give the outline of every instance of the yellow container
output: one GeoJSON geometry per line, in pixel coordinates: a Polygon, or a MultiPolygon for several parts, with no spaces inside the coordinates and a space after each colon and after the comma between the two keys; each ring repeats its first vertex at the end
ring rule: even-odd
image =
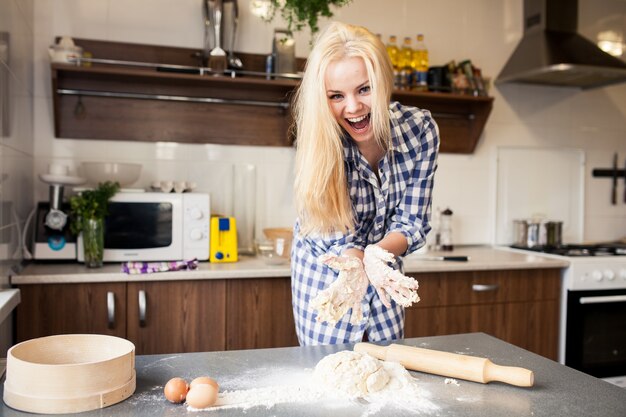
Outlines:
{"type": "Polygon", "coordinates": [[[211,217],[210,244],[210,254],[209,258],[210,262],[220,263],[227,262],[236,262],[238,259],[238,251],[236,221],[234,217],[211,217]]]}

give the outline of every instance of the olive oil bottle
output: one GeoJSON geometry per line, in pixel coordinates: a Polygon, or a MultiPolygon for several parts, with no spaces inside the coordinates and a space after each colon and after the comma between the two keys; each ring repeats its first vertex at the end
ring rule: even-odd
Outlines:
{"type": "Polygon", "coordinates": [[[425,43],[423,34],[417,34],[417,43],[413,53],[414,68],[413,79],[413,88],[418,91],[427,91],[428,89],[427,76],[429,64],[429,59],[428,50],[425,43]]]}
{"type": "Polygon", "coordinates": [[[403,43],[402,47],[400,50],[399,66],[400,76],[400,89],[409,89],[412,84],[412,76],[414,71],[413,50],[411,44],[411,37],[405,37],[403,43]]]}

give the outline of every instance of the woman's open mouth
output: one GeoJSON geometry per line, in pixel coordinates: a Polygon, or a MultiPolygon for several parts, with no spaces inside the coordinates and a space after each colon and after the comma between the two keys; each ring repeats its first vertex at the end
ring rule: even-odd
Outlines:
{"type": "Polygon", "coordinates": [[[353,118],[347,118],[345,119],[348,123],[355,131],[360,132],[361,132],[367,129],[370,123],[370,113],[367,114],[362,116],[361,116],[353,118]]]}

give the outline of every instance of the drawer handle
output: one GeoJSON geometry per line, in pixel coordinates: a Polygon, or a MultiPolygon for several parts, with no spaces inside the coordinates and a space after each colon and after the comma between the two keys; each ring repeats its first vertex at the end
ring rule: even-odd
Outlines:
{"type": "Polygon", "coordinates": [[[476,292],[483,292],[494,291],[498,290],[499,286],[500,285],[494,284],[473,284],[472,286],[472,290],[476,292]]]}
{"type": "Polygon", "coordinates": [[[146,325],[146,312],[147,308],[146,299],[146,294],[144,290],[140,290],[138,293],[138,297],[139,319],[139,323],[140,327],[145,327],[146,325]]]}
{"type": "Polygon", "coordinates": [[[580,304],[590,304],[609,303],[622,302],[626,302],[626,296],[622,295],[617,295],[613,296],[606,296],[586,297],[582,297],[578,300],[580,304]]]}
{"type": "Polygon", "coordinates": [[[109,330],[114,328],[115,320],[115,296],[114,292],[108,290],[107,295],[107,318],[108,326],[109,330]]]}

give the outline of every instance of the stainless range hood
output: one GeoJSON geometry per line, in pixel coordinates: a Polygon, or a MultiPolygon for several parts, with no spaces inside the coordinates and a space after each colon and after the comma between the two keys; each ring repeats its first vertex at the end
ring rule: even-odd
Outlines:
{"type": "Polygon", "coordinates": [[[592,42],[577,33],[578,11],[578,0],[524,0],[524,36],[497,78],[496,83],[514,82],[588,89],[626,81],[626,63],[604,52],[592,42]]]}

